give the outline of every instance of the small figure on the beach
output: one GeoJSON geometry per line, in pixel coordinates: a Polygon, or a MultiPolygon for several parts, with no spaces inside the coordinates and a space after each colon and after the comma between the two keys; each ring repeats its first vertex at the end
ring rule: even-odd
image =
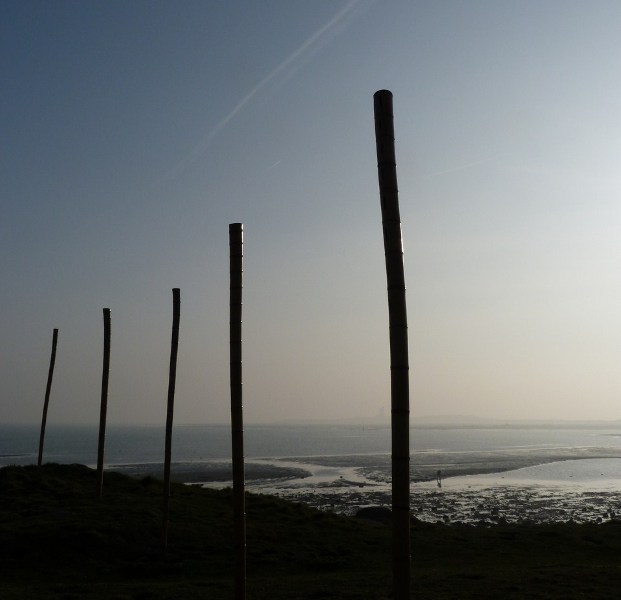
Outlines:
{"type": "Polygon", "coordinates": [[[442,478],[441,474],[441,470],[438,470],[437,473],[437,485],[440,489],[442,487],[442,483],[441,482],[442,478]]]}

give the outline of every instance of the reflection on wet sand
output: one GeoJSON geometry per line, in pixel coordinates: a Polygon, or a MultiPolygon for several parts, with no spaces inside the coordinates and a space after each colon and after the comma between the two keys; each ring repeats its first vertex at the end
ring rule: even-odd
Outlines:
{"type": "MultiPolygon", "coordinates": [[[[421,452],[412,454],[411,475],[411,503],[413,516],[421,521],[483,525],[502,523],[568,521],[579,522],[603,522],[621,516],[621,457],[609,449],[593,448],[515,449],[503,452],[421,452]],[[442,475],[442,488],[437,485],[438,470],[442,475]]],[[[390,455],[368,455],[295,457],[284,459],[251,459],[246,464],[246,487],[249,492],[270,494],[345,514],[354,514],[361,508],[369,506],[390,506],[390,455]]],[[[225,461],[202,461],[176,464],[173,471],[175,480],[218,488],[230,486],[230,464],[225,461]]],[[[157,474],[157,465],[122,465],[114,468],[132,474],[157,474]]]]}

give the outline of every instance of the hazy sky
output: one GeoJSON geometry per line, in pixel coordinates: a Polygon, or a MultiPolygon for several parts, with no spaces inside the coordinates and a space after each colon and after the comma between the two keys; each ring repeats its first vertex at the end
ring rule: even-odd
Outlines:
{"type": "Polygon", "coordinates": [[[621,418],[621,68],[621,3],[615,0],[425,1],[402,0],[122,1],[4,1],[0,3],[0,192],[1,422],[40,420],[54,326],[61,330],[48,422],[97,422],[99,414],[104,306],[113,310],[109,422],[165,422],[173,287],[181,287],[182,304],[175,423],[212,423],[228,421],[228,223],[243,222],[245,230],[244,403],[247,423],[289,419],[371,417],[390,409],[386,286],[376,168],[372,94],[383,87],[393,91],[409,312],[412,416],[461,414],[508,418],[621,418]]]}

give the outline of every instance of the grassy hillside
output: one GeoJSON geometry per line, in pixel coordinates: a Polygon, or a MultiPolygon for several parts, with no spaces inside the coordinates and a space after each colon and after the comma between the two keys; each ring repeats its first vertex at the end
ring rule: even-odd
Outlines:
{"type": "MultiPolygon", "coordinates": [[[[0,599],[9,600],[26,598],[143,600],[232,598],[232,515],[230,491],[215,491],[180,485],[174,485],[168,550],[161,551],[162,483],[151,478],[135,479],[107,472],[102,500],[96,497],[96,472],[80,465],[46,465],[42,467],[8,467],[0,470],[0,599]]],[[[486,529],[417,524],[413,530],[413,597],[424,599],[447,598],[615,598],[621,581],[621,526],[614,523],[606,525],[502,526],[486,529]]],[[[390,598],[390,532],[387,526],[341,517],[269,497],[250,495],[247,503],[248,543],[248,599],[334,599],[390,598]]]]}

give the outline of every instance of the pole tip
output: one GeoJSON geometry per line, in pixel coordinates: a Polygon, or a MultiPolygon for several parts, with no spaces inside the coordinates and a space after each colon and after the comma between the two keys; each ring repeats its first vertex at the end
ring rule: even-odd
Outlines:
{"type": "Polygon", "coordinates": [[[392,114],[393,110],[392,108],[393,104],[393,95],[391,91],[387,90],[378,90],[373,96],[374,109],[376,116],[383,113],[387,112],[392,114]]]}
{"type": "Polygon", "coordinates": [[[393,95],[391,91],[386,89],[375,91],[374,98],[388,97],[392,98],[393,95]]]}

